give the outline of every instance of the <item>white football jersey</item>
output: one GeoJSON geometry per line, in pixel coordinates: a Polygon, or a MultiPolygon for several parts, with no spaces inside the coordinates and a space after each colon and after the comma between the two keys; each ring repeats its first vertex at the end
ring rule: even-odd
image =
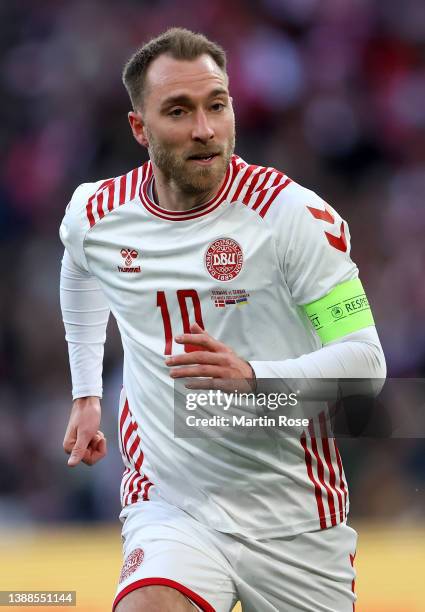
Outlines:
{"type": "Polygon", "coordinates": [[[124,350],[124,377],[119,417],[119,438],[125,469],[121,486],[122,506],[159,496],[218,530],[253,537],[276,537],[329,527],[345,520],[348,510],[348,492],[336,441],[325,436],[324,426],[302,432],[299,437],[182,439],[174,437],[173,386],[165,361],[166,355],[182,353],[186,348],[172,341],[195,321],[247,361],[281,361],[315,351],[322,345],[301,305],[317,300],[341,283],[357,277],[357,269],[350,258],[349,232],[346,222],[316,194],[300,186],[276,169],[246,164],[240,157],[233,156],[221,189],[211,201],[186,211],[169,211],[158,206],[152,198],[153,173],[150,161],[123,176],[81,186],[75,191],[60,229],[61,239],[76,264],[97,278],[119,327],[124,350]]]}

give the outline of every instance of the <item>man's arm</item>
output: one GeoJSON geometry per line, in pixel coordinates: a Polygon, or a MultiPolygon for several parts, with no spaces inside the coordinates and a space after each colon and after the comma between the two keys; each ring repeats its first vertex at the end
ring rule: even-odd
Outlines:
{"type": "Polygon", "coordinates": [[[292,379],[316,378],[331,379],[368,378],[380,380],[386,378],[386,362],[375,326],[371,326],[338,339],[317,350],[293,359],[287,359],[283,361],[254,361],[250,362],[258,378],[275,378],[292,379]]]}
{"type": "Polygon", "coordinates": [[[66,249],[62,262],[60,288],[60,296],[62,313],[68,346],[72,383],[73,406],[63,444],[65,451],[71,454],[67,465],[76,466],[81,460],[89,465],[94,464],[106,454],[106,441],[103,433],[99,430],[101,414],[100,398],[102,397],[102,371],[104,344],[106,337],[106,329],[109,316],[109,308],[97,281],[90,274],[74,263],[66,249]]]}
{"type": "MultiPolygon", "coordinates": [[[[277,361],[255,361],[247,362],[236,354],[231,348],[213,338],[195,323],[191,327],[191,334],[185,334],[174,339],[177,343],[195,345],[199,347],[199,351],[166,358],[166,365],[171,366],[170,377],[175,378],[208,377],[219,379],[232,380],[253,379],[253,372],[257,378],[271,378],[284,381],[292,379],[306,379],[310,381],[325,379],[343,379],[352,378],[376,380],[375,393],[379,392],[386,375],[386,366],[383,351],[375,327],[368,327],[342,337],[315,351],[296,358],[277,361]]],[[[193,388],[199,388],[196,380],[193,388]]]]}
{"type": "Polygon", "coordinates": [[[375,326],[370,326],[341,337],[331,342],[317,350],[299,357],[282,361],[250,361],[257,379],[271,379],[287,381],[291,387],[291,381],[299,388],[301,380],[303,391],[306,395],[320,397],[324,393],[323,399],[334,399],[336,388],[335,384],[329,384],[329,397],[325,396],[327,389],[321,380],[336,380],[359,379],[365,381],[364,385],[357,384],[359,394],[363,388],[367,394],[372,393],[376,396],[381,390],[386,377],[386,361],[375,326]]]}

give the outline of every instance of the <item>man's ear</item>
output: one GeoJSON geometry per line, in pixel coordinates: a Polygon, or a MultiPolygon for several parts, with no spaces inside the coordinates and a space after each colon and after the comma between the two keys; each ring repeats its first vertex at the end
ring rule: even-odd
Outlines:
{"type": "Polygon", "coordinates": [[[128,114],[128,118],[133,135],[136,141],[141,145],[147,148],[149,147],[149,142],[146,134],[146,130],[144,122],[141,113],[138,111],[130,111],[128,114]]]}

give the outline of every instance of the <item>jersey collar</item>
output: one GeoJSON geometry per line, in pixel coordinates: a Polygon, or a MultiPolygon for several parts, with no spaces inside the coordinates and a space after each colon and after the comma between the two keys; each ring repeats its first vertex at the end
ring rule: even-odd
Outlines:
{"type": "Polygon", "coordinates": [[[238,157],[233,155],[229,164],[221,187],[217,194],[209,201],[205,203],[186,211],[172,211],[161,207],[156,204],[150,194],[153,193],[153,187],[154,179],[151,161],[146,162],[143,167],[143,177],[140,186],[139,191],[141,202],[148,212],[162,219],[170,221],[185,221],[198,218],[208,214],[215,210],[226,198],[237,172],[237,163],[238,157]]]}

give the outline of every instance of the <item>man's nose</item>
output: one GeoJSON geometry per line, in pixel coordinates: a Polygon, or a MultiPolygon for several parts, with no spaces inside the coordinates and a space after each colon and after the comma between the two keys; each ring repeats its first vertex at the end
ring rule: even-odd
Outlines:
{"type": "Polygon", "coordinates": [[[192,131],[192,139],[198,141],[205,143],[214,137],[215,134],[214,131],[210,125],[206,114],[203,110],[199,110],[195,115],[195,119],[192,131]]]}

